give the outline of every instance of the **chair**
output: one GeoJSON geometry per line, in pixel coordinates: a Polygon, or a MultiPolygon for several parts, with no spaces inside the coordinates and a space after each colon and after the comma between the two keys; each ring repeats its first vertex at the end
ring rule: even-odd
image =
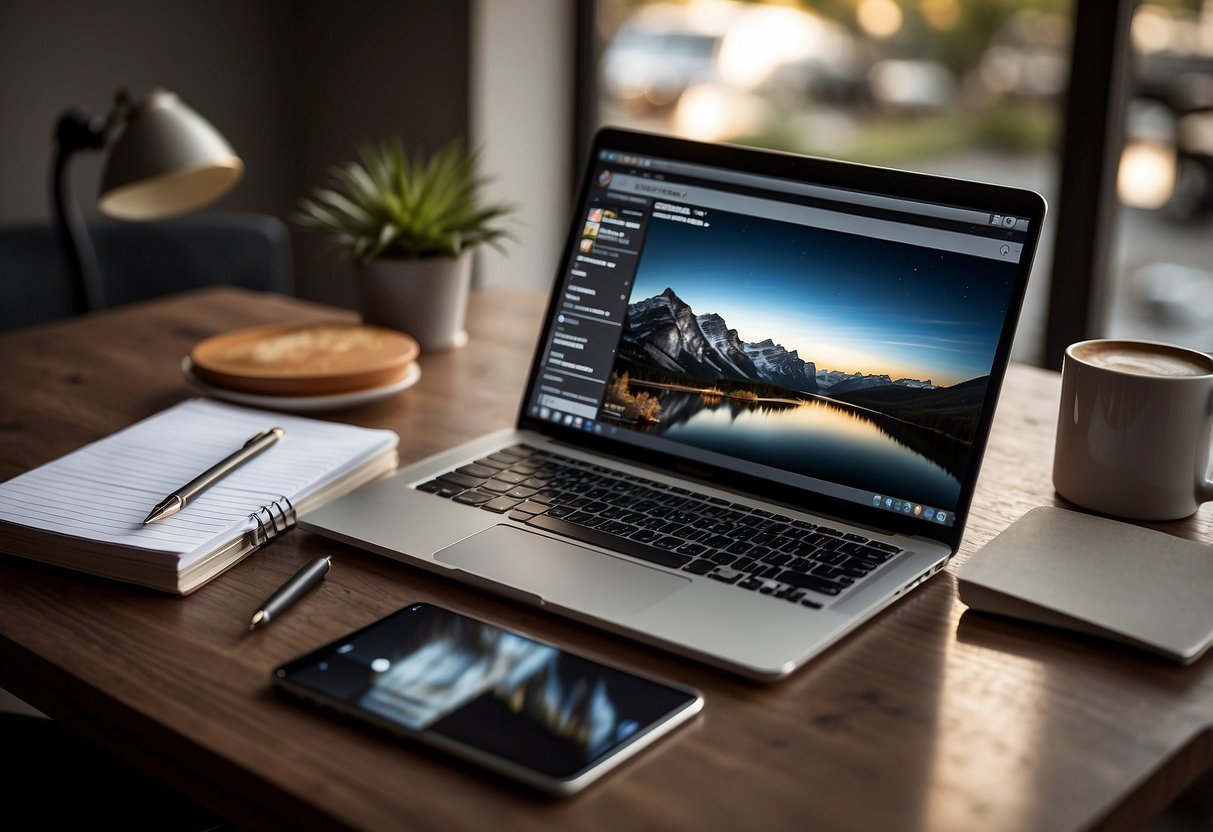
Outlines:
{"type": "MultiPolygon", "coordinates": [[[[209,213],[172,220],[147,223],[103,222],[89,226],[89,232],[95,248],[101,273],[102,309],[210,285],[232,285],[257,290],[289,294],[294,290],[289,233],[283,220],[264,214],[209,213]]],[[[30,222],[0,226],[0,331],[58,320],[78,313],[79,289],[72,282],[57,230],[50,222],[30,222]]]]}
{"type": "MultiPolygon", "coordinates": [[[[103,222],[89,228],[99,265],[104,309],[208,285],[233,285],[261,291],[291,293],[293,286],[290,240],[285,223],[269,215],[208,213],[181,219],[149,223],[103,222]]],[[[5,780],[5,787],[50,828],[86,827],[107,819],[127,830],[181,830],[185,832],[214,832],[232,827],[203,807],[160,785],[47,718],[0,706],[0,728],[11,756],[22,762],[5,780]],[[63,789],[71,787],[72,800],[61,800],[63,789]]],[[[56,228],[47,221],[0,225],[0,332],[77,315],[80,293],[71,276],[56,228]]]]}

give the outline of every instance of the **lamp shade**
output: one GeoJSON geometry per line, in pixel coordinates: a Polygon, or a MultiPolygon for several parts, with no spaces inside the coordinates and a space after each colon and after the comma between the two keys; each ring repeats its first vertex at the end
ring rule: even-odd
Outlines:
{"type": "Polygon", "coordinates": [[[111,148],[102,176],[99,206],[106,215],[127,220],[153,220],[184,214],[210,203],[228,191],[243,175],[244,165],[223,136],[207,121],[170,92],[158,90],[130,110],[121,133],[111,148]]]}

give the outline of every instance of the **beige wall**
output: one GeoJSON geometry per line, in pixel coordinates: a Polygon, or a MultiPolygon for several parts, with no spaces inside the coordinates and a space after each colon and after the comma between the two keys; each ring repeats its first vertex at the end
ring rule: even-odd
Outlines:
{"type": "Polygon", "coordinates": [[[480,284],[514,286],[547,291],[555,275],[559,250],[566,234],[573,188],[569,173],[572,163],[573,39],[575,4],[566,0],[473,0],[472,11],[471,135],[474,145],[480,148],[482,169],[491,180],[486,189],[492,198],[514,203],[519,208],[511,227],[518,243],[508,246],[504,255],[489,247],[478,253],[477,273],[480,284]]]}

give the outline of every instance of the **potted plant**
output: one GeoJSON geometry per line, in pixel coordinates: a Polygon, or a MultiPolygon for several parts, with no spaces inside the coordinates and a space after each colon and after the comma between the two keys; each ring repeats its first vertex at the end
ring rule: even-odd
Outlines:
{"type": "Polygon", "coordinates": [[[476,154],[466,154],[458,139],[429,155],[407,153],[398,138],[358,148],[358,158],[332,170],[330,186],[315,189],[309,198],[301,199],[293,218],[299,227],[324,235],[334,249],[351,260],[356,274],[361,315],[365,322],[399,329],[415,337],[423,350],[433,351],[462,346],[468,338],[464,326],[474,247],[484,243],[500,248],[508,234],[497,222],[514,210],[510,204],[486,202],[480,193],[484,180],[475,173],[476,154]]]}

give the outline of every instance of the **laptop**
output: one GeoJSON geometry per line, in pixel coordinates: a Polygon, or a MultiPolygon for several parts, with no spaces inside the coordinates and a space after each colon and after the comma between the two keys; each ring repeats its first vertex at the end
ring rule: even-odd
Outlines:
{"type": "Polygon", "coordinates": [[[300,519],[301,528],[759,680],[783,679],[944,567],[962,537],[1046,209],[1041,196],[1022,189],[608,128],[594,138],[515,425],[427,458],[300,519]]]}

